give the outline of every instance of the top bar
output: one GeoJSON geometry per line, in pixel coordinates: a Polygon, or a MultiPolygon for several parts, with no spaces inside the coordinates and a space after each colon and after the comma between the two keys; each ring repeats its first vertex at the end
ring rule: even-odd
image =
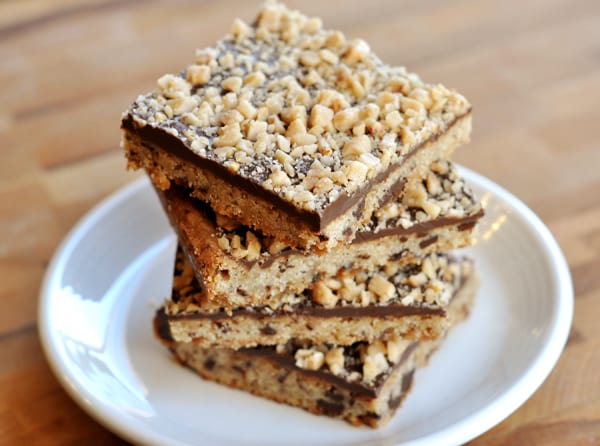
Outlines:
{"type": "Polygon", "coordinates": [[[153,92],[138,97],[122,118],[123,144],[131,168],[145,168],[158,188],[168,189],[172,182],[188,187],[192,195],[209,202],[215,211],[300,248],[315,247],[325,249],[352,240],[361,223],[367,222],[383,200],[407,182],[424,177],[432,160],[448,158],[456,147],[468,141],[470,132],[470,105],[463,96],[441,85],[426,84],[402,67],[393,67],[383,64],[362,39],[347,40],[341,32],[322,29],[321,19],[307,17],[276,3],[267,3],[252,26],[236,19],[230,34],[210,48],[197,51],[194,63],[181,72],[162,76],[153,92]]]}

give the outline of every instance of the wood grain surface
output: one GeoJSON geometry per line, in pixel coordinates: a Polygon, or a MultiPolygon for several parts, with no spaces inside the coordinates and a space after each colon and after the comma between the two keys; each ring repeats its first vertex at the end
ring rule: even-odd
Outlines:
{"type": "MultiPolygon", "coordinates": [[[[548,225],[564,251],[572,271],[576,297],[574,324],[566,349],[553,372],[537,392],[509,418],[470,444],[475,445],[600,445],[600,187],[600,2],[593,0],[502,1],[482,0],[407,0],[333,1],[290,0],[288,4],[309,14],[322,16],[327,27],[342,29],[346,35],[365,38],[384,60],[420,73],[424,79],[456,87],[474,103],[474,133],[472,143],[460,150],[455,159],[506,187],[531,207],[548,225]]],[[[0,316],[0,444],[119,444],[123,442],[94,421],[69,398],[49,369],[38,341],[36,315],[40,283],[51,255],[72,225],[99,200],[137,177],[125,169],[125,162],[119,148],[119,117],[136,95],[152,88],[159,75],[186,66],[195,48],[209,45],[227,31],[235,15],[251,21],[260,1],[29,0],[5,0],[0,3],[0,296],[3,306],[0,316]]]]}

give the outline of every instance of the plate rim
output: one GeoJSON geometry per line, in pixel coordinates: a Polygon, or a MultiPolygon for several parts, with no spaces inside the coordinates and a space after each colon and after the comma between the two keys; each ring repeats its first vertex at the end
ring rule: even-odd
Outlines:
{"type": "Polygon", "coordinates": [[[517,211],[519,215],[535,229],[534,233],[542,241],[542,245],[549,251],[549,264],[553,270],[558,289],[556,297],[557,309],[554,313],[554,319],[550,325],[552,329],[546,342],[529,364],[527,368],[508,390],[482,409],[454,424],[436,431],[424,438],[412,440],[402,444],[402,446],[424,446],[428,444],[441,444],[441,439],[451,444],[460,444],[473,439],[479,436],[504,420],[518,409],[539,389],[556,365],[566,345],[572,324],[574,308],[574,290],[570,269],[561,248],[549,229],[539,216],[520,199],[502,186],[488,178],[464,166],[458,165],[460,173],[469,181],[473,181],[487,191],[492,192],[517,211]],[[464,431],[470,431],[471,435],[465,436],[464,431]],[[464,426],[473,426],[470,430],[464,426]]]}
{"type": "Polygon", "coordinates": [[[135,444],[163,444],[172,443],[172,439],[166,437],[159,433],[141,429],[131,430],[129,425],[124,422],[125,417],[120,418],[104,405],[94,406],[91,400],[84,397],[93,393],[72,383],[67,366],[60,361],[60,357],[52,340],[53,336],[47,315],[51,297],[51,284],[54,280],[58,269],[88,230],[92,226],[114,208],[151,184],[148,177],[142,176],[119,188],[102,199],[88,210],[67,233],[57,247],[47,267],[39,290],[37,318],[38,336],[45,357],[55,378],[73,401],[88,415],[102,426],[119,437],[135,444]]]}
{"type": "MultiPolygon", "coordinates": [[[[521,200],[505,188],[486,177],[455,162],[460,173],[467,180],[490,192],[514,209],[534,231],[532,231],[547,251],[549,262],[557,287],[555,299],[557,307],[550,325],[551,329],[547,340],[532,359],[528,366],[504,393],[485,406],[459,421],[434,431],[422,437],[395,444],[406,446],[419,446],[432,443],[459,444],[477,437],[501,422],[526,402],[540,387],[554,368],[565,347],[572,323],[574,307],[574,293],[572,280],[567,261],[558,243],[544,222],[521,200]]],[[[89,415],[97,422],[120,437],[136,443],[153,444],[184,444],[153,430],[136,425],[133,430],[127,422],[128,417],[120,417],[104,405],[93,405],[91,400],[85,396],[94,396],[93,392],[88,392],[72,382],[67,365],[62,362],[53,342],[53,328],[49,325],[48,310],[52,297],[52,284],[58,272],[65,267],[71,254],[81,240],[93,226],[116,207],[151,184],[145,175],[121,187],[101,200],[82,216],[68,232],[57,247],[49,263],[40,286],[37,315],[38,335],[45,357],[54,375],[70,397],[89,415]]]]}

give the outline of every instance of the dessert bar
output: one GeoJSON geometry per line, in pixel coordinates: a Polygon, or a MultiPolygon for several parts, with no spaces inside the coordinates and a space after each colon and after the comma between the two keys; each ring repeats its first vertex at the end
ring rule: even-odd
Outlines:
{"type": "MultiPolygon", "coordinates": [[[[431,341],[411,341],[399,338],[394,338],[369,344],[361,342],[346,347],[329,344],[316,344],[295,340],[271,347],[263,346],[238,350],[224,349],[207,349],[192,343],[173,343],[165,331],[164,320],[155,318],[155,328],[158,335],[182,364],[194,370],[203,378],[236,388],[282,403],[303,408],[313,413],[343,419],[355,425],[382,426],[390,420],[410,390],[416,369],[427,364],[429,356],[440,346],[442,338],[431,341]]],[[[452,300],[448,312],[451,327],[466,317],[472,305],[478,283],[476,275],[472,272],[452,300]]]]}
{"type": "Polygon", "coordinates": [[[193,196],[209,203],[217,214],[233,218],[243,224],[294,247],[327,250],[340,243],[351,241],[362,224],[367,222],[390,193],[395,193],[408,183],[424,178],[432,161],[449,157],[456,148],[469,140],[471,125],[471,106],[462,95],[441,85],[426,83],[405,68],[385,65],[362,39],[347,39],[341,32],[324,29],[319,18],[310,18],[275,3],[268,3],[251,26],[236,19],[230,34],[210,48],[197,51],[194,61],[180,72],[161,76],[154,91],[138,97],[122,118],[122,144],[131,169],[145,168],[158,189],[167,190],[174,184],[190,189],[193,196]]]}
{"type": "Polygon", "coordinates": [[[305,339],[318,343],[327,341],[340,345],[349,345],[358,341],[370,341],[400,336],[409,339],[436,339],[448,328],[447,308],[452,298],[472,272],[472,261],[437,253],[429,254],[418,263],[401,266],[393,259],[371,274],[358,269],[341,271],[336,276],[317,279],[312,290],[286,296],[287,303],[275,309],[265,306],[247,306],[235,308],[230,312],[203,303],[203,295],[186,260],[180,250],[177,257],[172,298],[158,311],[157,316],[168,329],[170,339],[182,342],[190,342],[203,347],[241,348],[284,343],[290,338],[305,339]]]}

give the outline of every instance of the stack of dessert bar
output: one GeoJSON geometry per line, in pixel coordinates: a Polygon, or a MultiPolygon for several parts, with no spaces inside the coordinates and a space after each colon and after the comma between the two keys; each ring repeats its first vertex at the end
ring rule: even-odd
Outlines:
{"type": "Polygon", "coordinates": [[[269,2],[252,25],[236,20],[230,34],[211,48],[197,51],[194,62],[181,72],[160,77],[155,91],[139,97],[122,118],[123,144],[130,168],[146,170],[180,240],[175,262],[172,295],[156,313],[154,324],[157,335],[182,363],[197,371],[202,377],[317,413],[375,427],[388,421],[409,390],[415,369],[424,365],[452,326],[467,315],[478,285],[472,261],[449,251],[472,244],[474,227],[484,211],[449,159],[455,149],[469,140],[472,109],[463,96],[441,85],[429,85],[401,67],[388,66],[378,59],[362,39],[347,39],[341,32],[324,30],[320,20],[269,2]]]}

